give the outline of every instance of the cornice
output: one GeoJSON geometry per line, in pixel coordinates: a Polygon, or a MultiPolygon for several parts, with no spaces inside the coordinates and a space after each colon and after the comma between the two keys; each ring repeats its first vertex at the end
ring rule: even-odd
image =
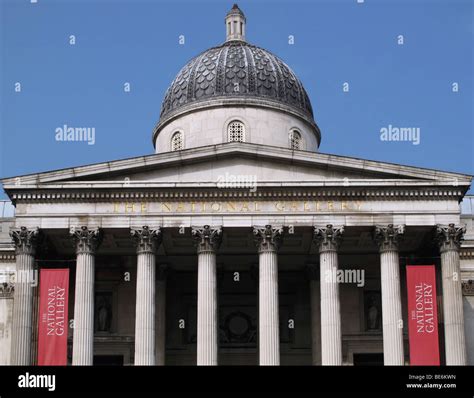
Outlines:
{"type": "Polygon", "coordinates": [[[94,202],[134,200],[139,201],[166,200],[187,200],[191,199],[208,200],[262,200],[266,199],[281,200],[346,200],[350,199],[359,200],[434,200],[457,199],[463,197],[463,189],[438,189],[431,187],[420,187],[372,188],[322,187],[307,188],[299,187],[269,187],[252,192],[247,189],[237,189],[233,190],[204,187],[200,184],[186,188],[182,187],[154,188],[146,187],[142,188],[118,187],[114,189],[98,189],[92,192],[90,184],[85,184],[84,189],[68,189],[63,187],[59,189],[34,189],[15,192],[11,194],[11,198],[14,203],[23,202],[55,202],[59,201],[86,202],[94,202]]]}

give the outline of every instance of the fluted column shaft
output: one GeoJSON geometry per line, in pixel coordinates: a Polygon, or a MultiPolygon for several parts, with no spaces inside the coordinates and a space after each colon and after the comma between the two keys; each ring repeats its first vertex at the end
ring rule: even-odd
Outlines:
{"type": "Polygon", "coordinates": [[[79,229],[71,228],[71,234],[76,242],[76,272],[75,291],[74,314],[73,352],[72,365],[93,365],[94,331],[94,292],[95,270],[95,253],[100,241],[100,233],[99,229],[89,230],[86,226],[79,229]]]}
{"type": "Polygon", "coordinates": [[[279,339],[279,325],[278,290],[278,261],[276,251],[264,251],[259,253],[259,331],[260,365],[280,365],[279,339]]]}
{"type": "Polygon", "coordinates": [[[375,228],[375,239],[379,246],[380,250],[381,284],[382,306],[383,339],[384,361],[384,365],[404,365],[403,324],[401,300],[399,265],[398,242],[399,237],[404,233],[404,226],[402,225],[395,227],[391,224],[387,226],[375,228]]]}
{"type": "Polygon", "coordinates": [[[338,267],[338,256],[337,252],[339,241],[344,229],[341,227],[336,228],[331,225],[321,228],[315,226],[314,235],[315,240],[318,245],[320,256],[320,282],[321,326],[321,353],[322,365],[342,365],[342,344],[341,321],[339,290],[339,286],[336,278],[338,267]]]}
{"type": "Polygon", "coordinates": [[[220,243],[221,235],[221,228],[206,225],[202,228],[192,228],[192,234],[197,247],[198,261],[198,295],[197,302],[198,306],[197,323],[197,365],[218,365],[218,324],[217,289],[216,262],[216,251],[220,243]]]}
{"type": "Polygon", "coordinates": [[[94,326],[94,285],[95,259],[93,254],[89,253],[81,253],[77,255],[76,268],[75,302],[74,315],[73,355],[73,365],[93,365],[93,348],[94,326]]]}
{"type": "Polygon", "coordinates": [[[212,251],[203,251],[198,254],[198,319],[197,348],[197,365],[217,365],[218,361],[218,346],[217,303],[216,265],[216,254],[212,251]]]}
{"type": "Polygon", "coordinates": [[[135,365],[155,365],[155,271],[155,253],[140,253],[137,257],[137,276],[136,299],[135,343],[135,365]]]}
{"type": "Polygon", "coordinates": [[[461,278],[459,253],[460,243],[466,230],[465,227],[458,227],[453,224],[446,226],[437,225],[437,234],[441,257],[442,286],[443,292],[443,310],[444,324],[446,365],[467,365],[467,358],[465,336],[463,308],[461,278]]]}
{"type": "Polygon", "coordinates": [[[10,235],[16,247],[16,276],[14,298],[12,326],[12,340],[11,365],[31,365],[32,355],[31,355],[33,307],[33,283],[37,281],[34,275],[34,261],[35,249],[39,232],[38,229],[30,230],[22,226],[19,230],[11,230],[10,235]]]}
{"type": "Polygon", "coordinates": [[[277,250],[280,245],[283,232],[281,227],[273,227],[268,225],[263,228],[254,227],[254,233],[259,253],[259,361],[260,365],[280,365],[279,313],[278,286],[278,261],[277,250]]]}
{"type": "Polygon", "coordinates": [[[341,322],[339,292],[339,286],[335,279],[325,280],[326,275],[334,273],[338,268],[338,261],[337,252],[333,251],[325,251],[320,253],[321,284],[320,288],[321,302],[321,337],[322,347],[321,352],[323,365],[342,365],[342,345],[341,322]]]}
{"type": "Polygon", "coordinates": [[[161,236],[160,228],[150,229],[147,225],[140,229],[131,229],[131,234],[137,249],[137,274],[136,297],[135,336],[135,365],[155,365],[155,296],[156,274],[156,252],[161,236]]]}

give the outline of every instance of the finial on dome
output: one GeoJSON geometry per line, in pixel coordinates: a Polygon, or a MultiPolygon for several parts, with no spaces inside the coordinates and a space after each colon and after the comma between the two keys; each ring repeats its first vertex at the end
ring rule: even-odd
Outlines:
{"type": "Polygon", "coordinates": [[[237,4],[234,4],[231,10],[227,14],[225,19],[226,27],[226,41],[237,40],[245,41],[245,36],[246,26],[245,28],[246,20],[245,16],[239,8],[237,4]]]}

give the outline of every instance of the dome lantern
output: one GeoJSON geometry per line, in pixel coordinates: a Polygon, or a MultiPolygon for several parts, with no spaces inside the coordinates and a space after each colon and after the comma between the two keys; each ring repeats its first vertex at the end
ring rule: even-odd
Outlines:
{"type": "Polygon", "coordinates": [[[226,29],[226,41],[238,40],[245,41],[246,19],[244,14],[239,8],[237,4],[234,4],[231,10],[227,14],[225,19],[226,29]]]}

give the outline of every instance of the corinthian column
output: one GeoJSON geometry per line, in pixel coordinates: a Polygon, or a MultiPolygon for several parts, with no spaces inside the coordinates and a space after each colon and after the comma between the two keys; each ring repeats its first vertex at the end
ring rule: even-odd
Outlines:
{"type": "Polygon", "coordinates": [[[198,260],[198,309],[197,332],[197,365],[217,365],[218,361],[218,321],[216,267],[216,252],[220,244],[222,232],[221,227],[212,227],[206,225],[203,227],[192,227],[192,235],[197,248],[198,260]]]}
{"type": "Polygon", "coordinates": [[[321,351],[322,365],[342,365],[342,345],[341,322],[339,288],[337,281],[338,259],[337,252],[341,236],[344,230],[344,226],[338,227],[334,227],[330,224],[325,227],[314,227],[314,239],[319,248],[320,258],[320,288],[321,310],[321,351]]]}
{"type": "Polygon", "coordinates": [[[80,228],[71,228],[70,234],[75,241],[77,258],[76,261],[76,274],[75,291],[74,314],[73,353],[72,365],[93,365],[94,314],[94,293],[95,253],[99,245],[101,238],[101,234],[98,228],[90,230],[84,225],[80,228]]]}
{"type": "Polygon", "coordinates": [[[156,252],[161,239],[161,235],[160,228],[151,229],[147,226],[143,226],[142,229],[131,229],[131,235],[136,246],[137,254],[137,274],[136,297],[135,339],[135,365],[155,365],[155,276],[156,252]]]}
{"type": "Polygon", "coordinates": [[[462,293],[459,251],[461,241],[466,230],[464,226],[455,226],[453,223],[446,226],[437,225],[437,238],[441,255],[442,286],[443,292],[443,310],[445,337],[445,347],[446,365],[467,365],[465,338],[462,293]]]}
{"type": "Polygon", "coordinates": [[[283,228],[267,225],[264,227],[254,227],[253,232],[256,239],[259,256],[259,361],[260,365],[280,365],[279,332],[279,312],[278,289],[278,265],[277,250],[281,244],[283,233],[283,228]]]}
{"type": "Polygon", "coordinates": [[[394,226],[390,224],[385,227],[375,227],[375,231],[374,238],[379,247],[380,253],[381,279],[382,309],[383,337],[384,365],[404,365],[403,326],[400,285],[398,243],[399,238],[404,232],[404,225],[394,226]]]}
{"type": "Polygon", "coordinates": [[[33,283],[38,280],[34,276],[34,259],[39,229],[37,228],[29,230],[25,226],[19,229],[15,229],[9,232],[16,249],[16,271],[13,313],[11,365],[31,365],[31,352],[33,308],[33,283]]]}

